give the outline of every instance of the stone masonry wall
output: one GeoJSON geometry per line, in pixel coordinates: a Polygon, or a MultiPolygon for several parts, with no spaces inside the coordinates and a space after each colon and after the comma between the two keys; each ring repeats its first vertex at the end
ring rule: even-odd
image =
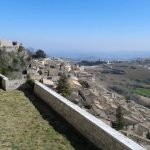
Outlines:
{"type": "Polygon", "coordinates": [[[58,113],[78,130],[79,132],[93,143],[99,148],[106,150],[144,150],[144,148],[125,136],[119,132],[113,129],[109,126],[107,125],[99,119],[95,117],[79,107],[60,95],[47,87],[41,83],[37,81],[36,81],[34,85],[34,90],[35,94],[48,104],[58,113]]]}
{"type": "Polygon", "coordinates": [[[22,79],[18,80],[20,79],[14,80],[10,80],[6,77],[5,76],[0,74],[1,82],[0,84],[2,85],[0,85],[2,89],[6,91],[9,90],[13,90],[18,88],[24,84],[25,82],[26,84],[26,79],[22,79]]]}

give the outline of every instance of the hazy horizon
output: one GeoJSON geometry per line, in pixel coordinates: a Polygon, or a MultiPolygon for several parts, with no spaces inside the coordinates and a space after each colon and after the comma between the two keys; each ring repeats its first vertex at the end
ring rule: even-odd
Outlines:
{"type": "Polygon", "coordinates": [[[141,57],[150,55],[150,9],[150,1],[148,0],[140,1],[142,0],[112,0],[105,0],[107,1],[99,0],[77,0],[73,1],[67,0],[44,0],[46,1],[39,0],[35,1],[25,0],[19,1],[21,0],[6,0],[1,2],[0,18],[1,18],[1,31],[0,38],[5,39],[16,40],[23,43],[27,47],[32,47],[35,49],[41,49],[45,50],[48,54],[59,55],[74,56],[87,55],[104,55],[101,57],[105,57],[107,53],[107,55],[114,55],[106,57],[135,57],[141,57]],[[120,52],[115,54],[114,51],[120,52]]]}
{"type": "Polygon", "coordinates": [[[96,60],[100,59],[111,60],[130,60],[140,58],[150,58],[150,51],[144,51],[140,50],[132,52],[130,51],[123,51],[123,52],[118,50],[119,51],[106,51],[90,52],[78,52],[74,51],[74,52],[71,51],[70,53],[66,51],[67,52],[60,53],[60,51],[56,52],[57,51],[53,52],[50,52],[50,50],[47,54],[48,57],[60,57],[76,59],[89,60],[96,60]]]}

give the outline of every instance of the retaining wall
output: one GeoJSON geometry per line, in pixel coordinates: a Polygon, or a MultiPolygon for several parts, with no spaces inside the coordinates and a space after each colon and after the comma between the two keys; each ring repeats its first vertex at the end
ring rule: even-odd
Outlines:
{"type": "Polygon", "coordinates": [[[10,80],[5,76],[0,74],[1,81],[0,79],[1,83],[0,84],[2,85],[0,85],[2,89],[6,91],[9,90],[13,90],[18,88],[24,84],[25,82],[26,84],[26,79],[22,79],[10,80]]]}
{"type": "Polygon", "coordinates": [[[119,132],[113,129],[109,126],[107,125],[99,119],[95,117],[79,107],[60,95],[54,91],[50,89],[41,83],[37,81],[36,81],[34,85],[34,90],[35,94],[48,104],[58,113],[72,125],[84,136],[97,146],[98,148],[106,150],[144,150],[144,148],[125,136],[119,132]]]}

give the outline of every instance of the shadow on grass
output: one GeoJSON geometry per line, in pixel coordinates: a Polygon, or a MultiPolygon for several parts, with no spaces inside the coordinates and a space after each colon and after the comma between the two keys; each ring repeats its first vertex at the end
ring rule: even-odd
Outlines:
{"type": "Polygon", "coordinates": [[[43,119],[47,120],[49,123],[56,131],[65,136],[74,148],[76,150],[100,150],[94,146],[89,140],[84,137],[71,125],[65,120],[57,113],[47,104],[41,100],[36,96],[34,95],[32,91],[28,90],[21,90],[25,95],[32,103],[35,107],[40,113],[42,115],[43,119]]]}

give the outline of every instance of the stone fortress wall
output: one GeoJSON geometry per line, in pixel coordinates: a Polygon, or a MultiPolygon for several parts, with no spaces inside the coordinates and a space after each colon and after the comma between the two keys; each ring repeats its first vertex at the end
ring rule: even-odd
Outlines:
{"type": "Polygon", "coordinates": [[[49,88],[37,81],[36,81],[34,85],[34,93],[49,105],[58,113],[72,125],[84,136],[97,146],[98,148],[106,150],[144,150],[144,148],[125,136],[119,132],[113,129],[109,126],[107,125],[99,119],[95,117],[79,107],[68,100],[49,88]]]}

